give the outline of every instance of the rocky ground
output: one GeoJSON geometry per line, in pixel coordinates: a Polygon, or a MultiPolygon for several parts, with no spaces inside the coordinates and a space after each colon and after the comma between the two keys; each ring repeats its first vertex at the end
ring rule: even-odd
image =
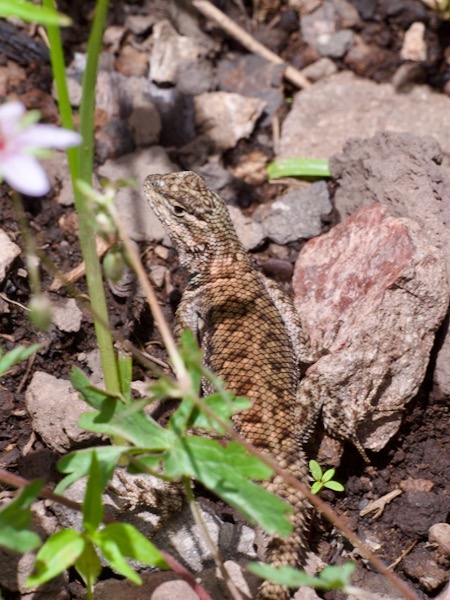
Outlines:
{"type": "MultiPolygon", "coordinates": [[[[218,7],[262,43],[298,69],[307,80],[302,91],[283,78],[281,68],[265,62],[182,2],[112,2],[98,79],[96,119],[96,176],[113,179],[134,177],[140,185],[147,174],[184,169],[198,172],[227,200],[240,237],[261,268],[291,292],[317,354],[303,381],[303,393],[317,403],[327,397],[322,420],[335,437],[315,435],[310,447],[324,465],[338,465],[337,479],[346,485],[345,494],[323,494],[356,533],[422,597],[447,597],[450,557],[450,440],[448,401],[450,394],[450,342],[447,313],[450,265],[450,106],[449,23],[419,0],[292,0],[288,2],[219,2],[218,7]],[[268,183],[264,168],[271,159],[296,156],[330,159],[330,181],[268,183]],[[335,436],[357,439],[371,459],[368,467],[352,443],[336,444],[335,436]]],[[[44,347],[35,357],[13,369],[0,383],[0,466],[27,478],[42,477],[52,486],[59,478],[55,462],[65,452],[93,442],[91,437],[75,424],[84,407],[66,382],[70,368],[80,366],[98,383],[101,379],[91,319],[82,313],[80,303],[52,284],[53,276],[42,269],[43,287],[50,292],[54,324],[46,334],[36,331],[25,316],[29,293],[20,235],[6,184],[0,190],[0,335],[3,348],[40,341],[44,347]]],[[[58,119],[47,52],[39,30],[13,22],[3,23],[0,44],[0,97],[20,99],[28,109],[38,108],[48,123],[58,119]]],[[[54,189],[42,200],[24,198],[28,219],[38,245],[64,274],[81,264],[75,215],[65,156],[56,156],[45,162],[54,189]]],[[[170,323],[185,280],[164,231],[144,203],[140,188],[119,190],[117,202],[128,231],[141,248],[143,258],[170,323]]],[[[138,296],[124,283],[107,291],[113,329],[159,359],[166,359],[156,331],[138,296]]],[[[83,598],[83,587],[72,571],[44,590],[28,592],[23,582],[33,562],[1,551],[0,590],[4,598],[83,598]]],[[[384,599],[400,597],[383,578],[369,569],[338,533],[315,517],[310,544],[330,564],[352,557],[359,563],[354,583],[384,599]]],[[[224,507],[199,490],[207,520],[227,560],[237,561],[252,554],[253,532],[224,507]]],[[[225,595],[214,581],[211,556],[187,535],[179,537],[188,516],[184,511],[156,539],[203,579],[215,599],[225,595]]],[[[64,32],[72,104],[76,111],[93,3],[60,3],[75,25],[64,32]]],[[[105,568],[95,598],[149,598],[190,598],[188,591],[170,575],[145,573],[145,586],[137,591],[105,568]]],[[[73,516],[42,503],[36,508],[37,527],[48,533],[60,524],[73,525],[73,516]]],[[[122,511],[142,527],[154,527],[140,500],[123,504],[122,511]]],[[[138,366],[134,372],[136,395],[149,378],[138,366]]],[[[115,480],[106,504],[130,488],[115,480]]],[[[80,294],[86,293],[83,277],[75,282],[80,294]]],[[[3,500],[11,496],[6,486],[0,493],[3,500]]]]}

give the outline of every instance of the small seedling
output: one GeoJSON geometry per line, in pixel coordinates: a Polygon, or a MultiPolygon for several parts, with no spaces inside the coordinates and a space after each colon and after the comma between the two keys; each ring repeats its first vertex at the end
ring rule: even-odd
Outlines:
{"type": "Polygon", "coordinates": [[[327,488],[332,490],[341,492],[345,489],[343,485],[338,482],[333,480],[335,473],[335,468],[329,469],[324,472],[318,462],[314,460],[310,460],[309,465],[310,471],[315,481],[311,487],[311,491],[314,495],[320,493],[323,488],[327,488]]]}

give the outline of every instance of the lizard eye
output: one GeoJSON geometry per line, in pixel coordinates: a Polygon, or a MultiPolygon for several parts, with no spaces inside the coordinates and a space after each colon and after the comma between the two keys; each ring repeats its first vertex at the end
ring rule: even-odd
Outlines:
{"type": "Polygon", "coordinates": [[[185,208],[178,204],[174,204],[173,207],[173,211],[176,216],[182,216],[185,212],[185,208]]]}

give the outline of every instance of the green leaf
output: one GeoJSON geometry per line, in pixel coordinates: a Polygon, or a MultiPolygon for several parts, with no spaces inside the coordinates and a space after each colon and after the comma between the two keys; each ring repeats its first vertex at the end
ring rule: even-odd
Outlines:
{"type": "Polygon", "coordinates": [[[276,161],[268,165],[267,170],[269,179],[275,179],[283,177],[317,177],[321,178],[330,177],[329,161],[325,159],[303,158],[289,158],[276,161]]]}
{"type": "Polygon", "coordinates": [[[323,473],[322,469],[317,461],[313,460],[309,460],[309,468],[315,481],[321,481],[322,479],[323,473]]]}
{"type": "Polygon", "coordinates": [[[48,538],[37,554],[34,572],[27,580],[26,585],[32,587],[42,584],[56,577],[69,567],[74,565],[84,550],[85,545],[85,541],[79,533],[71,529],[65,529],[57,532],[48,538]]]}
{"type": "Polygon", "coordinates": [[[193,477],[241,512],[244,517],[251,522],[257,522],[268,532],[288,536],[293,528],[288,517],[292,511],[291,507],[276,496],[268,492],[248,479],[266,479],[271,473],[271,469],[237,443],[231,442],[224,446],[215,440],[192,436],[175,440],[171,451],[164,460],[168,477],[179,477],[183,476],[193,477]]]}
{"type": "Polygon", "coordinates": [[[349,584],[351,576],[356,567],[355,563],[347,562],[342,565],[336,566],[328,566],[323,569],[319,575],[320,579],[328,585],[328,589],[344,589],[349,584]]]}
{"type": "Polygon", "coordinates": [[[247,568],[250,571],[261,577],[282,585],[293,587],[307,586],[322,590],[334,590],[345,589],[355,568],[355,564],[348,562],[340,566],[331,566],[327,567],[316,577],[311,576],[304,572],[287,566],[279,568],[276,568],[269,565],[258,563],[250,563],[247,568]]]}
{"type": "Polygon", "coordinates": [[[316,587],[321,585],[322,583],[320,579],[309,575],[305,572],[287,566],[279,568],[276,568],[268,564],[256,563],[249,563],[246,568],[251,572],[262,578],[267,579],[275,583],[294,588],[302,586],[316,587]]]}
{"type": "Polygon", "coordinates": [[[93,544],[89,540],[85,540],[85,548],[75,563],[75,567],[82,578],[88,589],[94,585],[101,572],[101,563],[93,544]]]}
{"type": "Polygon", "coordinates": [[[320,481],[315,481],[311,487],[311,493],[313,494],[317,494],[321,491],[324,486],[324,484],[320,481]]]}
{"type": "Polygon", "coordinates": [[[43,25],[57,25],[62,27],[69,26],[72,22],[70,18],[49,8],[43,7],[24,0],[0,0],[0,17],[15,17],[23,20],[27,22],[35,23],[43,25]]]}
{"type": "Polygon", "coordinates": [[[180,353],[189,370],[194,369],[200,374],[202,369],[203,361],[203,354],[198,345],[191,329],[187,328],[182,332],[180,340],[180,353]]]}
{"type": "Polygon", "coordinates": [[[13,527],[2,522],[0,522],[0,546],[7,548],[20,553],[24,553],[35,549],[41,545],[41,539],[37,534],[29,530],[20,530],[13,527]]]}
{"type": "Polygon", "coordinates": [[[132,400],[130,395],[131,391],[132,373],[132,360],[131,356],[121,355],[118,360],[119,373],[120,383],[121,392],[124,397],[130,404],[132,400]]]}
{"type": "Polygon", "coordinates": [[[345,491],[345,489],[343,485],[339,482],[335,481],[329,481],[324,484],[324,487],[328,488],[335,491],[341,492],[345,491]]]}
{"type": "Polygon", "coordinates": [[[335,473],[335,469],[333,467],[332,469],[328,469],[324,474],[323,473],[322,480],[324,483],[329,481],[334,477],[335,473]]]}
{"type": "Polygon", "coordinates": [[[85,530],[89,532],[95,531],[99,526],[102,520],[103,516],[102,493],[103,489],[102,480],[102,476],[95,450],[91,457],[91,463],[87,485],[83,503],[83,525],[85,530]]]}
{"type": "Polygon", "coordinates": [[[98,410],[82,414],[79,420],[80,427],[90,431],[124,439],[136,446],[153,450],[162,450],[168,447],[174,434],[158,425],[152,418],[143,413],[127,413],[128,406],[123,404],[118,398],[90,385],[88,378],[79,369],[72,369],[71,380],[75,388],[89,405],[98,410]]]}
{"type": "Polygon", "coordinates": [[[0,347],[0,376],[2,376],[13,366],[27,359],[41,348],[43,346],[40,344],[32,344],[29,346],[22,346],[20,345],[9,351],[5,355],[0,347]]]}
{"type": "Polygon", "coordinates": [[[16,497],[10,502],[2,507],[0,511],[0,546],[22,553],[35,549],[42,543],[38,535],[28,529],[31,522],[31,517],[30,508],[43,486],[43,482],[37,480],[22,488],[16,497]]]}
{"type": "Polygon", "coordinates": [[[131,525],[126,523],[114,523],[108,525],[96,534],[94,541],[99,547],[113,569],[137,584],[141,584],[141,579],[137,574],[129,565],[124,557],[132,558],[146,564],[165,569],[168,565],[157,548],[144,536],[131,525]]]}
{"type": "Polygon", "coordinates": [[[62,457],[58,463],[58,468],[60,472],[70,474],[59,482],[55,489],[55,493],[62,494],[72,483],[89,474],[89,470],[92,463],[92,456],[95,452],[100,469],[100,485],[104,488],[111,477],[115,467],[123,453],[129,451],[129,446],[101,446],[101,447],[79,450],[62,457]]]}
{"type": "MultiPolygon", "coordinates": [[[[234,414],[250,408],[251,402],[247,397],[237,397],[227,391],[225,400],[223,393],[218,392],[203,399],[203,402],[222,420],[227,422],[231,427],[232,423],[230,417],[234,414]]],[[[190,418],[189,426],[195,428],[201,428],[207,430],[214,430],[223,435],[225,433],[222,427],[216,422],[199,409],[195,408],[190,418]]]]}

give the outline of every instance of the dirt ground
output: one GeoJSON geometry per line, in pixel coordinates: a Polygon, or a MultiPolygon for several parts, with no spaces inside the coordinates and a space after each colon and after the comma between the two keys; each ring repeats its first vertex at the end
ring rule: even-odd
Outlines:
{"type": "MultiPolygon", "coordinates": [[[[450,567],[450,559],[427,543],[427,532],[432,523],[450,522],[450,438],[448,398],[432,387],[433,356],[428,374],[417,397],[410,405],[399,433],[385,450],[371,457],[372,465],[366,466],[354,447],[346,447],[336,478],[347,487],[344,495],[327,492],[323,495],[345,519],[388,565],[403,556],[395,571],[413,586],[419,597],[435,597],[445,584],[445,577],[431,589],[426,589],[416,567],[429,561],[445,574],[450,567]],[[403,493],[389,504],[375,520],[371,514],[361,517],[360,510],[371,500],[375,500],[398,486],[403,493]]],[[[24,393],[34,371],[41,370],[66,379],[77,355],[95,350],[96,343],[92,326],[87,317],[78,333],[64,333],[55,328],[46,333],[37,332],[31,325],[24,308],[29,300],[29,287],[23,271],[23,257],[18,257],[2,285],[0,300],[0,338],[3,349],[8,350],[16,345],[40,341],[45,347],[34,358],[15,367],[0,383],[0,466],[27,478],[41,477],[52,486],[59,478],[55,466],[58,458],[33,431],[24,404],[24,393]]],[[[426,22],[427,60],[421,63],[423,79],[435,89],[445,94],[450,73],[446,53],[450,22],[440,20],[418,0],[374,1],[355,0],[352,4],[359,10],[361,21],[355,31],[372,51],[365,60],[333,59],[339,70],[347,69],[378,82],[390,81],[402,62],[399,55],[404,33],[414,21],[426,22]]],[[[75,208],[57,203],[58,189],[50,197],[40,200],[25,198],[25,204],[31,229],[36,236],[38,247],[43,249],[59,270],[65,273],[80,263],[81,256],[75,232],[70,225],[75,208]]],[[[45,60],[36,59],[24,64],[0,48],[0,66],[3,76],[3,98],[14,92],[30,108],[38,108],[47,120],[56,121],[56,105],[52,96],[50,68],[45,60]],[[13,70],[19,66],[25,70],[26,77],[17,83],[13,70]]],[[[267,43],[271,35],[278,40],[280,54],[301,68],[313,61],[314,53],[292,26],[293,12],[283,3],[279,11],[283,18],[273,21],[275,15],[269,12],[265,23],[253,23],[254,31],[267,43]]],[[[136,325],[132,322],[133,312],[129,302],[118,299],[108,292],[112,326],[140,345],[156,337],[149,318],[136,325]],[[142,333],[142,322],[149,328],[142,333]]],[[[311,540],[327,562],[339,552],[349,555],[351,548],[316,517],[311,540]]],[[[92,3],[76,3],[75,28],[64,35],[68,58],[84,47],[88,22],[91,17],[92,3]]],[[[21,246],[22,242],[7,186],[3,184],[0,188],[0,227],[21,246]]],[[[223,155],[224,167],[235,165],[242,155],[258,149],[258,135],[270,132],[270,125],[260,125],[251,138],[223,155]]],[[[263,184],[252,190],[252,201],[246,209],[251,216],[253,209],[282,191],[284,186],[263,184]]],[[[138,1],[129,3],[115,2],[110,10],[109,25],[123,25],[126,11],[144,12],[143,4],[138,1]]],[[[159,296],[168,316],[172,316],[179,292],[176,287],[169,298],[160,290],[159,296]]],[[[165,264],[170,270],[174,281],[183,284],[175,253],[171,252],[165,264]]],[[[234,45],[219,30],[209,31],[224,54],[234,45]]],[[[260,265],[271,258],[270,250],[266,247],[253,254],[260,265]]],[[[170,157],[183,166],[183,154],[178,147],[170,146],[170,157]]],[[[1,590],[6,600],[21,598],[20,592],[1,590]]],[[[42,269],[43,288],[48,290],[52,277],[42,269]]],[[[238,9],[225,1],[223,5],[233,17],[238,9]]],[[[299,248],[294,242],[288,255],[294,260],[299,248]]],[[[76,285],[81,293],[86,292],[82,281],[76,285]]],[[[288,85],[285,90],[287,98],[294,90],[288,85]]],[[[62,10],[73,11],[73,3],[69,3],[62,10]]],[[[288,111],[286,104],[280,113],[288,111]]]]}

